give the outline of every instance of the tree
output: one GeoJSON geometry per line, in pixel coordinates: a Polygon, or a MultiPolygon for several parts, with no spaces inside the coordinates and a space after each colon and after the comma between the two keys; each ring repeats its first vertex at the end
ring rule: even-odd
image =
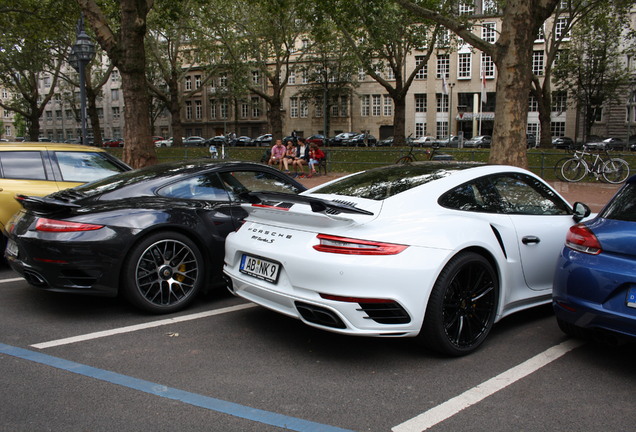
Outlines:
{"type": "Polygon", "coordinates": [[[412,83],[420,70],[425,67],[433,51],[439,30],[428,19],[423,20],[406,8],[401,8],[389,0],[324,0],[324,11],[335,21],[347,44],[357,58],[359,63],[367,74],[384,87],[394,104],[394,143],[405,143],[406,97],[412,83]],[[424,48],[424,54],[418,65],[407,73],[406,62],[414,50],[424,48]]]}
{"type": "Polygon", "coordinates": [[[226,68],[230,82],[226,88],[231,89],[245,89],[263,99],[268,104],[268,122],[274,139],[283,138],[283,98],[290,74],[294,72],[293,63],[302,62],[303,53],[302,38],[306,36],[308,28],[302,17],[303,0],[239,0],[231,2],[217,0],[202,10],[200,20],[210,32],[208,36],[222,46],[227,55],[226,68]]]}
{"type": "Polygon", "coordinates": [[[421,6],[417,0],[394,0],[403,7],[412,11],[423,19],[430,20],[440,24],[452,31],[472,46],[490,56],[497,68],[496,103],[493,138],[489,162],[495,164],[508,164],[527,168],[528,163],[526,149],[526,128],[532,68],[532,51],[539,27],[553,12],[559,0],[509,0],[503,3],[501,31],[496,42],[490,43],[473,33],[472,27],[463,20],[455,18],[455,7],[458,1],[438,2],[438,8],[421,6]]]}
{"type": "Polygon", "coordinates": [[[573,96],[573,102],[582,109],[584,122],[584,139],[590,135],[591,128],[603,107],[620,98],[620,93],[629,83],[631,74],[627,64],[623,60],[625,53],[634,54],[634,33],[626,24],[624,11],[617,7],[596,9],[581,20],[580,25],[573,30],[570,44],[560,57],[553,73],[558,82],[558,87],[573,96]]]}
{"type": "Polygon", "coordinates": [[[125,123],[123,160],[134,168],[138,168],[156,163],[157,159],[150,126],[149,95],[146,79],[146,56],[144,43],[147,27],[147,16],[154,4],[154,0],[106,0],[101,7],[95,0],[76,0],[92,29],[99,44],[108,55],[114,66],[119,70],[122,80],[122,88],[125,105],[124,115],[125,123]],[[119,16],[119,20],[114,20],[114,16],[119,16]],[[107,11],[106,6],[113,9],[107,11]]]}
{"type": "Polygon", "coordinates": [[[68,2],[61,0],[20,0],[12,3],[12,8],[7,8],[0,13],[0,24],[3,30],[0,36],[0,84],[12,94],[12,99],[8,101],[0,101],[0,106],[19,115],[25,121],[30,141],[37,141],[40,134],[39,121],[47,104],[54,95],[61,68],[65,61],[67,52],[72,42],[74,26],[68,18],[74,14],[68,2]],[[44,93],[40,92],[40,81],[44,83],[44,93]]]}
{"type": "MultiPolygon", "coordinates": [[[[553,72],[555,64],[563,49],[567,49],[573,30],[578,27],[586,25],[584,20],[591,14],[603,14],[617,17],[616,22],[620,26],[618,21],[626,22],[626,15],[632,4],[632,0],[608,0],[604,1],[572,0],[565,3],[560,1],[556,8],[549,27],[545,29],[545,43],[544,62],[545,66],[540,75],[535,74],[532,79],[531,94],[535,97],[538,106],[541,138],[539,147],[546,148],[551,148],[551,126],[553,107],[558,106],[563,109],[563,100],[553,103],[552,84],[553,72]]],[[[569,99],[576,100],[576,91],[570,91],[560,94],[559,99],[565,99],[569,94],[569,99]]],[[[564,86],[558,87],[565,90],[564,86]]]]}

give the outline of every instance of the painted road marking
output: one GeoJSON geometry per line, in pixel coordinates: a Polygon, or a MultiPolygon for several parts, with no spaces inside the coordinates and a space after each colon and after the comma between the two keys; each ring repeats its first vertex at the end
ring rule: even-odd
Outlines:
{"type": "Polygon", "coordinates": [[[43,349],[106,337],[114,335],[138,331],[161,326],[194,320],[224,314],[258,306],[252,303],[247,303],[239,305],[193,314],[134,325],[103,331],[95,332],[87,334],[71,337],[45,342],[34,344],[30,346],[37,349],[43,349]]]}
{"type": "Polygon", "coordinates": [[[289,430],[301,432],[352,432],[352,431],[332,426],[318,423],[246,406],[165,386],[160,384],[147,381],[55,357],[42,353],[11,346],[0,343],[0,353],[63,370],[76,374],[136,390],[153,395],[182,402],[191,405],[245,419],[289,430]]]}
{"type": "Polygon", "coordinates": [[[392,428],[392,432],[421,432],[428,429],[497,392],[543,367],[584,343],[576,340],[568,340],[545,351],[485,382],[423,413],[412,419],[392,428]]]}

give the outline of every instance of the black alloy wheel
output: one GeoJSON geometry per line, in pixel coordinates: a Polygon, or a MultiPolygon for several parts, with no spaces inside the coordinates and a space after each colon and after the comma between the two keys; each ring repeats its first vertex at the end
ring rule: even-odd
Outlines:
{"type": "Polygon", "coordinates": [[[419,338],[429,348],[448,355],[461,356],[475,351],[483,342],[492,328],[496,314],[499,298],[499,284],[497,275],[491,263],[483,256],[473,252],[462,252],[452,258],[442,271],[434,286],[428,303],[424,322],[419,338]]]}
{"type": "Polygon", "coordinates": [[[204,280],[203,257],[197,246],[187,237],[181,234],[173,232],[158,232],[147,237],[133,247],[124,265],[123,278],[123,287],[125,296],[136,306],[151,313],[171,313],[182,309],[192,302],[201,289],[204,280]]]}

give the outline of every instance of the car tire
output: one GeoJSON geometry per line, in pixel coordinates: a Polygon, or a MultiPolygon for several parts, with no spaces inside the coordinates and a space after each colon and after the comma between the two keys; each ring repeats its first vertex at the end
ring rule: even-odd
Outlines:
{"type": "Polygon", "coordinates": [[[143,239],[132,248],[123,266],[122,281],[123,293],[130,302],[139,308],[148,312],[158,314],[172,313],[187,307],[195,298],[202,288],[205,277],[203,265],[204,261],[202,254],[194,242],[184,235],[174,232],[157,232],[143,239]]]}
{"type": "Polygon", "coordinates": [[[453,257],[444,268],[435,283],[428,302],[423,326],[418,337],[425,346],[433,350],[452,356],[463,356],[475,351],[483,342],[493,326],[499,301],[499,281],[493,265],[483,256],[474,252],[462,252],[453,257]]]}
{"type": "Polygon", "coordinates": [[[590,338],[590,331],[584,328],[582,328],[570,323],[559,318],[557,318],[557,323],[562,332],[569,336],[573,338],[586,340],[590,338]]]}

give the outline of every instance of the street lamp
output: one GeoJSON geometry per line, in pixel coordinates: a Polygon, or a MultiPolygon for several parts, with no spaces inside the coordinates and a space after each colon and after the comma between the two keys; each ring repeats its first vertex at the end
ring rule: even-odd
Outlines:
{"type": "Polygon", "coordinates": [[[85,70],[87,64],[94,58],[96,51],[95,45],[90,38],[84,31],[84,26],[83,17],[80,17],[77,25],[77,37],[75,42],[71,49],[69,60],[70,65],[79,73],[80,87],[80,108],[82,136],[82,144],[88,145],[87,137],[86,93],[85,70]]]}

